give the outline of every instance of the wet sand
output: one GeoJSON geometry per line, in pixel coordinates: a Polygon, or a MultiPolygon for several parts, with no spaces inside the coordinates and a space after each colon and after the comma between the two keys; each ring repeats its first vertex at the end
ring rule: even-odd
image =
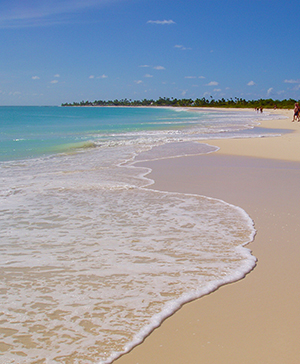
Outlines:
{"type": "Polygon", "coordinates": [[[300,330],[300,153],[300,123],[292,123],[292,111],[274,111],[288,115],[288,119],[268,121],[263,123],[263,127],[290,129],[295,131],[280,137],[247,139],[218,140],[208,143],[220,147],[220,151],[208,155],[178,158],[151,162],[145,164],[153,169],[150,175],[156,182],[151,188],[188,193],[193,193],[218,198],[243,208],[254,221],[257,233],[254,241],[247,246],[258,259],[257,266],[244,279],[221,287],[213,293],[185,305],[167,320],[138,346],[114,362],[121,364],[198,364],[202,363],[213,364],[272,364],[300,364],[299,334],[300,330]]]}

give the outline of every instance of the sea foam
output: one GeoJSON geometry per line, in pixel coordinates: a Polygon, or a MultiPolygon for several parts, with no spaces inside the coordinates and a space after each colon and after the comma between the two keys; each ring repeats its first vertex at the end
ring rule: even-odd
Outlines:
{"type": "MultiPolygon", "coordinates": [[[[64,363],[67,358],[74,358],[74,363],[107,363],[139,342],[184,303],[216,289],[220,285],[240,278],[254,267],[255,259],[246,248],[239,247],[252,239],[254,232],[252,222],[242,210],[224,202],[202,196],[157,191],[145,188],[153,182],[146,177],[150,170],[134,165],[134,150],[128,146],[115,150],[118,156],[113,157],[114,150],[110,150],[110,157],[106,156],[107,150],[97,150],[76,154],[8,164],[3,169],[1,190],[6,191],[1,200],[1,279],[3,292],[1,310],[2,327],[12,334],[4,337],[6,347],[5,358],[12,363],[29,363],[46,358],[50,363],[64,363]]],[[[160,158],[164,152],[170,157],[174,156],[175,145],[168,148],[159,147],[140,155],[142,159],[160,158]]],[[[213,151],[212,147],[198,144],[182,147],[186,154],[213,151]]]]}

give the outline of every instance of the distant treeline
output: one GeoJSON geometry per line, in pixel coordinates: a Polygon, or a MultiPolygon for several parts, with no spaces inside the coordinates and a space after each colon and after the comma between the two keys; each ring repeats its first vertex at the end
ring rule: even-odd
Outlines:
{"type": "Polygon", "coordinates": [[[268,99],[248,100],[236,97],[225,100],[224,98],[216,100],[211,97],[210,99],[203,98],[194,100],[190,99],[164,98],[161,97],[157,100],[150,99],[136,100],[126,99],[105,101],[101,100],[96,100],[92,102],[88,101],[75,102],[71,103],[64,103],[60,106],[163,106],[186,107],[216,107],[239,108],[274,108],[293,109],[295,102],[300,102],[300,100],[289,99],[279,100],[268,99]]]}

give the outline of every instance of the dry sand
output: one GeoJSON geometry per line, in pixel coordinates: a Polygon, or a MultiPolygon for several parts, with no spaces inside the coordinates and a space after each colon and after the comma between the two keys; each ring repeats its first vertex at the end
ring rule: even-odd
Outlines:
{"type": "Polygon", "coordinates": [[[153,169],[150,177],[154,179],[156,189],[199,194],[219,198],[243,208],[254,221],[257,232],[254,242],[248,245],[258,260],[256,268],[240,281],[220,287],[217,291],[185,305],[158,328],[140,345],[116,361],[117,364],[241,364],[300,364],[300,358],[300,217],[300,123],[292,123],[292,112],[283,111],[290,118],[265,122],[261,126],[294,130],[293,133],[274,138],[220,140],[209,143],[221,147],[219,151],[209,155],[179,158],[146,163],[153,169]]]}

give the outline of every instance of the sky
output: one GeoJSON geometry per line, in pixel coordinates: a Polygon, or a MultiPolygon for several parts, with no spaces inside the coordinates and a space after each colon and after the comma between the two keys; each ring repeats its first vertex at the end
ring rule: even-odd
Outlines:
{"type": "Polygon", "coordinates": [[[140,100],[145,99],[156,99],[160,97],[226,99],[238,97],[252,100],[261,98],[286,99],[300,99],[300,48],[299,44],[300,24],[300,0],[294,0],[99,0],[0,0],[0,105],[59,105],[64,102],[124,99],[140,100]]]}

